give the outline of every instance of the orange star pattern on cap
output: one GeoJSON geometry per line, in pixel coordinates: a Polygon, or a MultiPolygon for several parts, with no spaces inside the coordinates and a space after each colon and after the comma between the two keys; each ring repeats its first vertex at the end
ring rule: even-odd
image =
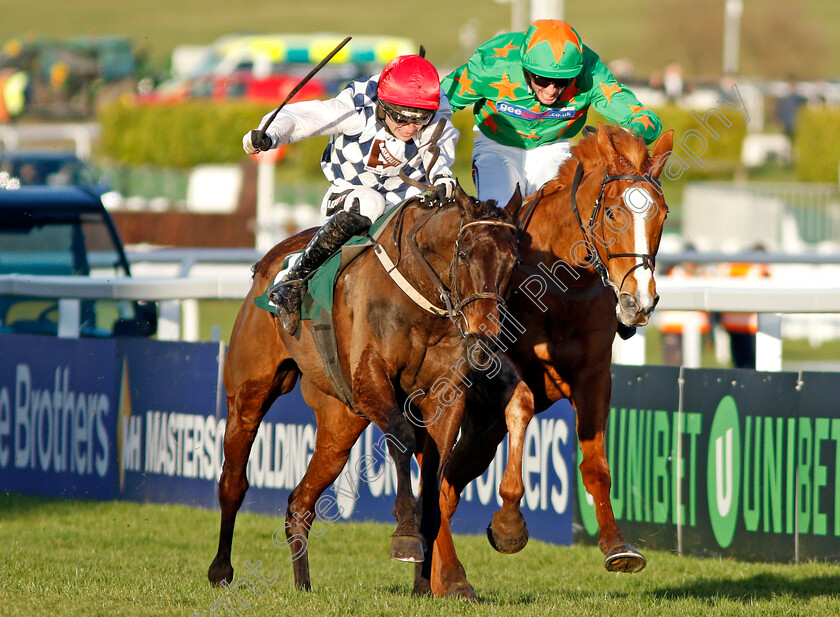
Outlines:
{"type": "Polygon", "coordinates": [[[640,106],[628,105],[634,115],[642,111],[646,111],[647,109],[645,106],[641,105],[640,106]]]}
{"type": "Polygon", "coordinates": [[[601,82],[600,86],[603,92],[607,99],[607,102],[610,102],[613,95],[623,90],[618,84],[610,85],[601,82]]]}
{"type": "Polygon", "coordinates": [[[456,80],[460,85],[459,96],[465,94],[463,93],[475,94],[471,87],[473,80],[467,77],[467,70],[465,69],[460,76],[456,80]]]}
{"type": "Polygon", "coordinates": [[[568,23],[558,20],[538,20],[532,25],[536,28],[531,38],[526,51],[528,51],[536,45],[544,41],[548,43],[552,50],[556,62],[562,57],[564,47],[567,41],[575,45],[580,52],[583,51],[581,43],[579,39],[568,23]]]}
{"type": "Polygon", "coordinates": [[[505,98],[514,99],[515,97],[515,91],[517,87],[521,85],[521,82],[511,82],[506,72],[502,77],[501,81],[489,84],[492,87],[498,89],[498,98],[501,99],[505,98]]]}
{"type": "Polygon", "coordinates": [[[507,58],[510,52],[515,49],[519,49],[519,47],[512,45],[512,40],[503,47],[501,48],[492,48],[496,53],[495,57],[500,57],[507,58]]]}

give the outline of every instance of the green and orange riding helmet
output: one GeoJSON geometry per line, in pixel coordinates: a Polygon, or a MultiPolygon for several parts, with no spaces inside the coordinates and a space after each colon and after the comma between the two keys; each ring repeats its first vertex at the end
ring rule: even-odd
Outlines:
{"type": "Polygon", "coordinates": [[[523,68],[532,75],[559,81],[570,80],[577,76],[583,68],[583,43],[577,33],[566,21],[543,19],[534,22],[527,31],[520,51],[523,68]]]}

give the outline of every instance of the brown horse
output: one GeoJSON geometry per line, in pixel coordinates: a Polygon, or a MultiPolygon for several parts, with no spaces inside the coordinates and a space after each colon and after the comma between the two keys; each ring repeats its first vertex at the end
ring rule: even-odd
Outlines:
{"type": "Polygon", "coordinates": [[[276,398],[291,391],[300,376],[303,397],[315,413],[318,427],[314,452],[304,476],[290,496],[286,519],[286,543],[292,550],[296,586],[310,589],[307,540],[319,496],[336,480],[361,432],[373,421],[385,434],[388,450],[397,468],[396,530],[392,538],[391,557],[407,561],[423,560],[414,498],[409,481],[410,457],[415,453],[415,431],[422,425],[434,441],[451,444],[456,437],[465,403],[463,397],[438,419],[434,396],[413,396],[410,402],[421,410],[422,419],[412,424],[413,415],[402,413],[409,393],[434,391],[436,380],[463,361],[472,337],[497,332],[501,304],[511,281],[517,257],[513,220],[522,204],[518,193],[504,210],[471,198],[457,186],[453,203],[431,208],[420,200],[408,201],[383,230],[383,242],[354,259],[339,275],[335,291],[333,319],[341,371],[353,394],[349,401],[334,387],[316,347],[309,321],[304,321],[294,336],[287,335],[273,314],[255,307],[253,300],[269,286],[281,268],[285,256],[304,247],[314,231],[303,232],[274,247],[255,268],[254,281],[236,319],[224,369],[228,414],[224,445],[225,460],[219,484],[221,519],[219,548],[207,574],[212,584],[230,583],[233,577],[230,555],[235,518],[247,490],[246,465],[260,422],[276,398]],[[413,287],[403,294],[382,265],[380,251],[413,287]]]}
{"type": "Polygon", "coordinates": [[[475,598],[454,548],[449,525],[465,485],[485,471],[506,433],[510,432],[509,459],[499,488],[504,507],[494,514],[487,536],[495,549],[510,553],[522,549],[529,535],[518,506],[524,492],[521,468],[525,428],[535,412],[543,411],[562,398],[568,398],[576,411],[583,483],[594,500],[599,528],[599,546],[606,556],[605,567],[611,571],[636,572],[645,567],[645,557],[625,541],[615,521],[610,502],[611,481],[604,443],[611,393],[611,347],[620,323],[629,327],[646,325],[658,299],[652,270],[668,208],[657,181],[673,145],[673,130],[662,134],[650,154],[643,141],[618,127],[600,126],[596,134],[586,137],[572,149],[573,157],[561,166],[557,176],[536,194],[518,215],[522,264],[514,277],[509,308],[522,330],[510,329],[516,340],[497,340],[499,355],[510,362],[509,373],[518,373],[525,382],[512,391],[509,383],[502,383],[503,397],[489,383],[469,390],[470,399],[461,432],[440,484],[440,495],[421,495],[421,531],[428,545],[425,562],[416,566],[414,592],[446,595],[456,588],[463,597],[475,598]]]}

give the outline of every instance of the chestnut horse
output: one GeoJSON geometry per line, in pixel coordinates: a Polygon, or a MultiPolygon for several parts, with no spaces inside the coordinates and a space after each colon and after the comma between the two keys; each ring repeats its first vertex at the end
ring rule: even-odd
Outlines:
{"type": "Polygon", "coordinates": [[[352,261],[338,277],[334,296],[333,319],[340,367],[352,393],[351,401],[334,387],[314,342],[310,321],[303,321],[294,336],[287,335],[274,314],[255,307],[254,300],[273,282],[287,255],[305,247],[314,230],[300,233],[273,248],[255,267],[254,281],[235,321],[223,374],[229,413],[224,440],[225,461],[219,483],[221,522],[219,548],[207,575],[212,584],[230,583],[233,577],[230,554],[236,514],[247,490],[246,465],[262,417],[278,397],[289,392],[300,377],[302,396],[315,413],[318,427],[313,455],[303,478],[290,495],[286,518],[286,543],[292,550],[296,586],[310,590],[307,540],[319,496],[336,480],[361,432],[373,421],[385,434],[388,450],[397,468],[397,496],[393,512],[398,524],[391,543],[391,557],[416,563],[424,557],[418,529],[416,501],[410,487],[410,459],[415,451],[415,432],[422,425],[434,441],[451,444],[458,433],[465,401],[447,409],[446,417],[436,418],[432,396],[412,397],[412,402],[429,421],[410,422],[403,410],[408,393],[431,392],[437,379],[464,359],[470,337],[497,333],[500,314],[517,259],[514,219],[522,203],[518,193],[504,210],[468,197],[459,186],[452,201],[440,207],[425,205],[421,199],[409,200],[383,230],[381,242],[352,261]],[[412,288],[403,293],[380,262],[383,255],[412,288]]]}
{"type": "MultiPolygon", "coordinates": [[[[518,386],[512,399],[487,386],[472,389],[460,437],[446,467],[439,494],[421,495],[421,531],[427,544],[426,560],[416,566],[414,592],[476,597],[455,552],[449,525],[464,487],[485,471],[507,431],[510,435],[508,463],[501,482],[502,509],[495,513],[488,529],[488,540],[500,552],[516,552],[524,546],[529,535],[518,506],[524,493],[521,469],[525,430],[535,411],[542,412],[559,399],[568,398],[576,411],[578,436],[582,458],[580,469],[585,488],[594,500],[599,530],[599,545],[608,571],[636,572],[645,567],[645,557],[625,541],[614,519],[610,501],[611,482],[604,441],[611,397],[611,350],[620,323],[628,327],[646,325],[658,299],[652,273],[667,210],[658,179],[673,145],[673,130],[661,135],[650,154],[644,142],[622,128],[600,125],[596,134],[587,136],[571,149],[574,157],[562,164],[555,179],[543,186],[518,215],[521,263],[516,273],[508,308],[521,328],[507,330],[516,340],[497,340],[499,355],[512,365],[508,369],[521,377],[532,399],[518,386]]],[[[511,393],[509,382],[500,384],[504,392],[511,393]]]]}

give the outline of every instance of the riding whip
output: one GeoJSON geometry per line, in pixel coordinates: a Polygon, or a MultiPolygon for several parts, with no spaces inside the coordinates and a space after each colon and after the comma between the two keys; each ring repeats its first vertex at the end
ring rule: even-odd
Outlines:
{"type": "Polygon", "coordinates": [[[253,131],[252,132],[252,144],[259,144],[265,134],[265,130],[273,121],[278,113],[293,96],[298,93],[305,84],[321,69],[353,38],[349,36],[344,39],[326,56],[298,83],[286,97],[282,103],[278,106],[267,120],[258,131],[253,131]],[[257,132],[256,140],[253,135],[253,132],[257,132]]]}

